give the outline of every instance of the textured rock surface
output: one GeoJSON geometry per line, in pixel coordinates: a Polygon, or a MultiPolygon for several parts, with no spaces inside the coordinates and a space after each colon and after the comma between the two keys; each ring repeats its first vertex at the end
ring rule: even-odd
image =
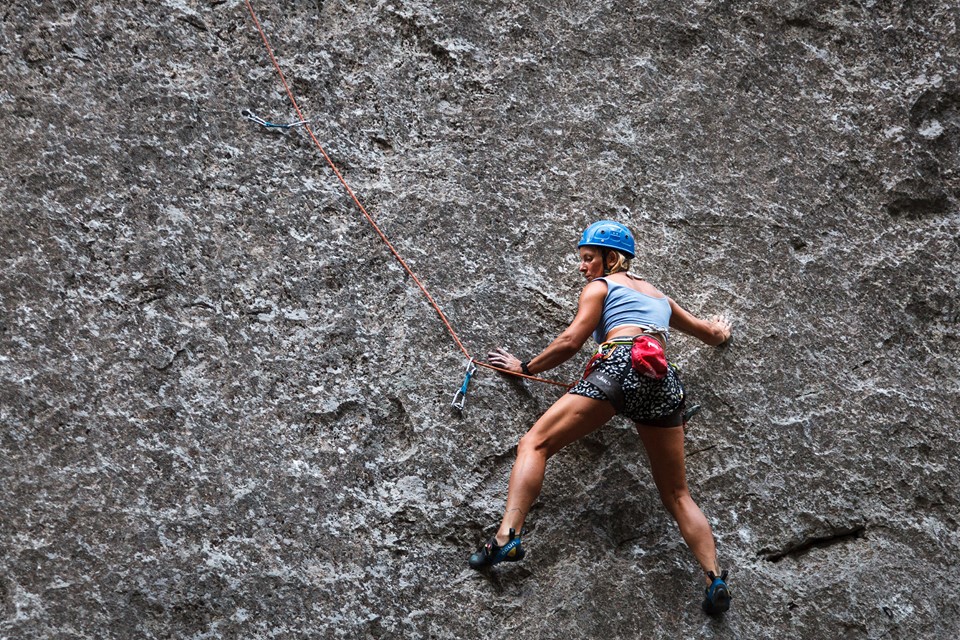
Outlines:
{"type": "MultiPolygon", "coordinates": [[[[302,130],[268,131],[241,118],[244,107],[276,122],[295,118],[242,2],[120,2],[11,0],[0,11],[0,217],[0,638],[322,638],[943,637],[960,632],[957,580],[960,447],[957,434],[960,286],[960,96],[958,8],[952,0],[548,2],[296,2],[257,7],[283,67],[321,142],[477,355],[499,344],[531,356],[570,321],[580,285],[571,251],[580,229],[600,212],[628,223],[645,239],[637,270],[698,314],[726,311],[736,320],[736,340],[720,351],[678,338],[673,352],[702,411],[687,435],[691,489],[714,525],[735,589],[734,609],[720,622],[702,616],[694,562],[658,499],[637,436],[620,420],[554,458],[532,519],[528,561],[484,576],[467,570],[464,559],[498,519],[516,441],[560,391],[479,373],[462,419],[448,410],[465,362],[438,319],[359,214],[302,130]]],[[[562,380],[576,377],[580,359],[555,372],[562,380]]]]}

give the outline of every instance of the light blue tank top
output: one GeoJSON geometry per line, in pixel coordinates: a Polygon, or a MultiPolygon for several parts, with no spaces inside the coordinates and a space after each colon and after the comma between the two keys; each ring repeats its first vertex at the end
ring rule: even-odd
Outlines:
{"type": "Polygon", "coordinates": [[[609,331],[616,327],[626,325],[637,325],[647,327],[667,335],[671,313],[670,303],[668,297],[660,298],[647,295],[606,278],[596,278],[607,283],[608,289],[604,302],[602,316],[594,334],[597,343],[602,343],[609,331]]]}

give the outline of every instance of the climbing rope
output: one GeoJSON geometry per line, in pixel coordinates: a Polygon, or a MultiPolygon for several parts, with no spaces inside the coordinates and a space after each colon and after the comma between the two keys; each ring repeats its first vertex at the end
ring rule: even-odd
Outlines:
{"type": "MultiPolygon", "coordinates": [[[[518,377],[569,388],[570,384],[515,372],[484,362],[475,360],[462,342],[448,319],[436,301],[377,224],[346,181],[339,169],[331,159],[315,135],[307,118],[305,118],[275,56],[266,34],[257,17],[250,0],[244,0],[249,13],[256,28],[259,33],[265,48],[299,120],[287,125],[279,125],[265,121],[255,116],[249,111],[244,112],[245,117],[266,127],[285,128],[296,126],[303,126],[309,136],[364,217],[381,239],[394,257],[409,275],[427,299],[438,315],[456,344],[468,360],[468,370],[472,364],[518,377]]],[[[465,395],[467,379],[462,390],[465,395]]]]}

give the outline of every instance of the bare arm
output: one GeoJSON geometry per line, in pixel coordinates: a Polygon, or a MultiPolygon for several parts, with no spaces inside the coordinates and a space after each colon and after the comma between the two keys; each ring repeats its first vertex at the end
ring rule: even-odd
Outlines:
{"type": "Polygon", "coordinates": [[[670,302],[672,313],[670,321],[670,327],[693,336],[705,343],[712,346],[717,346],[727,341],[730,337],[732,329],[730,321],[725,316],[719,315],[712,316],[707,320],[700,319],[681,307],[671,298],[670,302]]]}
{"type": "MultiPolygon", "coordinates": [[[[569,326],[539,354],[528,362],[528,371],[533,374],[549,370],[564,362],[576,354],[593,332],[600,320],[607,287],[606,283],[599,281],[588,284],[581,292],[577,314],[569,326]]],[[[487,355],[491,364],[521,374],[521,361],[501,347],[487,355]]]]}

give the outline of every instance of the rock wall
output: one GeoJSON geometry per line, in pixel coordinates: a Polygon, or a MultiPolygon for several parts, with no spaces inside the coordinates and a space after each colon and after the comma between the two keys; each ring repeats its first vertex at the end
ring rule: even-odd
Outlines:
{"type": "MultiPolygon", "coordinates": [[[[692,491],[713,525],[735,597],[732,612],[715,621],[698,611],[702,586],[693,560],[657,496],[639,438],[621,418],[553,458],[529,524],[527,560],[483,575],[464,562],[499,519],[516,441],[562,390],[479,372],[461,417],[448,407],[466,362],[439,319],[343,190],[303,128],[266,130],[241,116],[244,108],[276,123],[296,120],[243,1],[10,0],[0,11],[0,455],[0,638],[813,638],[947,637],[960,631],[957,579],[960,446],[957,435],[960,254],[960,9],[952,0],[854,0],[429,2],[422,0],[257,2],[256,10],[311,127],[356,193],[443,308],[470,353],[480,356],[499,344],[531,357],[570,322],[581,285],[572,253],[581,228],[601,215],[625,221],[644,242],[633,268],[697,314],[728,313],[735,321],[735,340],[718,350],[678,337],[672,353],[701,412],[687,431],[688,474],[692,491]]],[[[553,373],[572,381],[587,352],[553,373]]]]}

